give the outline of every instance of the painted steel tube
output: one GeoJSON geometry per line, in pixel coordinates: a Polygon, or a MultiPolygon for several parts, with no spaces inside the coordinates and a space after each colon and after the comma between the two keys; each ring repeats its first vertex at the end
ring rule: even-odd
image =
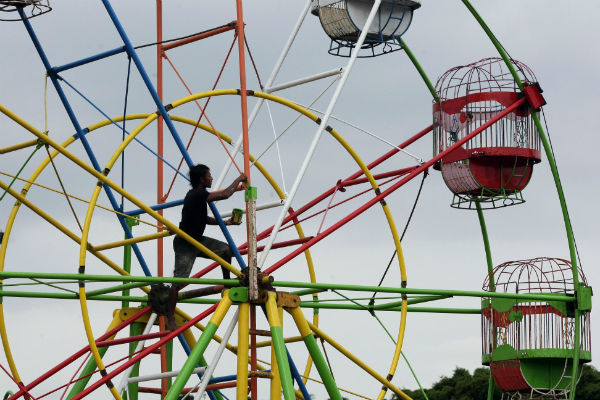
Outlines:
{"type": "Polygon", "coordinates": [[[521,105],[525,103],[525,98],[522,98],[511,105],[484,124],[458,141],[453,145],[430,160],[417,168],[407,176],[373,198],[343,219],[322,232],[310,241],[295,250],[287,256],[275,263],[265,270],[267,274],[271,273],[295,257],[303,251],[315,244],[347,223],[383,199],[403,185],[427,169],[452,151],[459,147],[477,135],[500,119],[512,112],[521,105]]]}
{"type": "Polygon", "coordinates": [[[268,292],[268,298],[266,304],[266,310],[268,317],[272,339],[278,366],[284,398],[286,400],[295,400],[295,393],[292,379],[286,352],[281,323],[277,306],[276,296],[276,292],[268,292]]]}
{"type": "Polygon", "coordinates": [[[411,400],[411,398],[398,388],[393,385],[389,381],[367,365],[326,334],[321,330],[312,324],[308,323],[311,330],[319,337],[326,341],[358,366],[368,373],[374,378],[391,390],[401,398],[407,400],[411,400]]]}
{"type": "MultiPolygon", "coordinates": [[[[79,375],[79,379],[75,383],[66,398],[69,400],[77,393],[84,389],[87,385],[92,376],[92,373],[96,370],[97,366],[94,359],[89,359],[85,366],[79,375]]],[[[116,314],[112,321],[107,330],[109,332],[113,330],[121,324],[121,318],[116,314]]],[[[103,347],[100,351],[101,356],[104,356],[108,349],[108,347],[103,347]]],[[[106,339],[111,340],[116,334],[116,333],[111,336],[106,339]]]]}
{"type": "Polygon", "coordinates": [[[250,308],[249,303],[241,303],[237,306],[239,307],[238,336],[237,361],[237,377],[236,400],[246,400],[248,397],[248,363],[249,341],[250,308]]]}
{"type": "Polygon", "coordinates": [[[307,321],[299,308],[294,308],[292,309],[285,309],[291,314],[308,350],[329,395],[330,399],[335,400],[341,400],[342,397],[326,362],[318,347],[317,343],[314,337],[307,321]]]}
{"type": "Polygon", "coordinates": [[[164,400],[176,400],[179,394],[184,387],[196,365],[210,342],[217,329],[230,307],[232,303],[226,291],[223,298],[200,337],[182,368],[177,378],[170,389],[164,400]]]}

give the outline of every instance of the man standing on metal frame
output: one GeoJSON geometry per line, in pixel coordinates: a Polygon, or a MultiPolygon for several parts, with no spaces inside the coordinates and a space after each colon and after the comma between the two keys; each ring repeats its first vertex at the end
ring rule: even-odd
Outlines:
{"type": "MultiPolygon", "coordinates": [[[[212,186],[213,179],[208,166],[201,164],[190,167],[189,176],[192,189],[188,191],[185,197],[182,210],[182,218],[178,227],[230,264],[233,254],[228,244],[223,242],[203,235],[206,225],[217,225],[218,223],[216,219],[208,215],[208,202],[223,200],[230,198],[238,189],[240,184],[247,181],[247,176],[243,173],[226,188],[220,191],[210,192],[206,190],[212,186]]],[[[196,247],[179,236],[175,236],[173,243],[175,254],[174,277],[189,277],[196,257],[211,258],[196,247]]],[[[169,298],[169,306],[168,325],[170,329],[175,329],[174,311],[176,306],[180,285],[174,284],[171,288],[169,298]]],[[[221,265],[223,279],[230,279],[230,271],[221,265]]],[[[235,221],[233,217],[225,221],[225,225],[239,225],[242,221],[235,221]]]]}

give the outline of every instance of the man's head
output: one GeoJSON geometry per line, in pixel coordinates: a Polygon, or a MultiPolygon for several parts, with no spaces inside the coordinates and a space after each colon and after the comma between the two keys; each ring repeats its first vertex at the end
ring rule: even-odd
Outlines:
{"type": "Polygon", "coordinates": [[[195,188],[202,184],[206,188],[210,188],[212,184],[212,177],[210,173],[210,169],[205,165],[199,164],[190,168],[189,175],[191,187],[195,188]]]}

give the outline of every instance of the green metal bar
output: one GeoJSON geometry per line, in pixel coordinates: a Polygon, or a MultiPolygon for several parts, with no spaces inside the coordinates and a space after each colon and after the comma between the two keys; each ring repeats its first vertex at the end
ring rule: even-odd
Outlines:
{"type": "Polygon", "coordinates": [[[300,290],[292,292],[292,294],[294,294],[300,296],[311,294],[315,294],[320,293],[325,291],[327,290],[317,289],[303,289],[305,290],[300,290]]]}
{"type": "Polygon", "coordinates": [[[293,382],[283,335],[283,330],[280,318],[280,311],[278,308],[275,292],[269,292],[265,306],[266,312],[269,323],[272,341],[272,347],[276,358],[281,386],[285,400],[296,400],[293,382]]]}
{"type": "MultiPolygon", "coordinates": [[[[36,286],[45,285],[45,283],[43,282],[21,282],[23,283],[9,284],[5,284],[2,286],[7,287],[11,287],[30,286],[36,286]]],[[[58,281],[53,283],[56,284],[71,284],[76,285],[80,282],[71,280],[66,280],[64,281],[58,281]]]]}
{"type": "Polygon", "coordinates": [[[215,323],[209,322],[200,337],[196,345],[192,350],[188,358],[164,400],[177,400],[179,395],[184,387],[196,366],[214,335],[218,327],[215,323]]]}
{"type": "MultiPolygon", "coordinates": [[[[542,125],[537,112],[530,108],[531,114],[541,139],[552,173],[560,203],[566,231],[572,267],[572,276],[575,292],[577,292],[579,285],[578,267],[573,233],[564,193],[550,144],[542,125]]],[[[462,0],[462,1],[478,22],[486,33],[504,60],[520,90],[522,91],[524,87],[508,55],[500,43],[482,18],[468,0],[462,0]]],[[[570,399],[575,399],[575,395],[579,364],[580,350],[580,321],[577,316],[578,312],[576,311],[575,319],[573,364],[572,373],[571,390],[569,395],[570,399]]]]}
{"type": "MultiPolygon", "coordinates": [[[[480,225],[485,250],[488,273],[489,285],[490,291],[494,292],[496,291],[495,282],[495,278],[493,272],[494,267],[492,257],[490,244],[485,221],[483,211],[479,202],[476,202],[476,206],[478,218],[480,225]]],[[[489,381],[488,386],[488,395],[487,400],[493,400],[494,387],[495,383],[492,376],[490,371],[489,381]]],[[[493,338],[494,344],[494,349],[496,346],[496,329],[494,326],[493,338]]]]}
{"type": "MultiPolygon", "coordinates": [[[[0,297],[36,298],[64,299],[69,300],[77,300],[79,299],[78,295],[67,294],[63,293],[35,292],[28,292],[8,291],[0,290],[0,297]]],[[[132,302],[140,302],[145,303],[148,301],[147,297],[141,296],[131,296],[109,295],[97,295],[92,298],[88,298],[88,300],[111,301],[121,301],[126,300],[132,302]]],[[[211,299],[207,298],[191,299],[180,300],[179,303],[204,304],[215,304],[219,302],[218,298],[211,299]]]]}
{"type": "Polygon", "coordinates": [[[437,94],[433,85],[418,61],[406,43],[402,38],[397,38],[399,43],[417,70],[426,85],[432,96],[436,102],[441,102],[437,94]]]}
{"type": "MultiPolygon", "coordinates": [[[[119,291],[123,291],[123,297],[130,297],[129,291],[128,289],[142,287],[148,285],[145,283],[127,283],[123,284],[106,288],[88,291],[86,291],[86,296],[88,299],[102,294],[111,293],[119,291]],[[128,290],[126,295],[124,289],[128,290]]],[[[128,302],[122,303],[122,308],[128,308],[129,306],[128,302]]]]}
{"type": "Polygon", "coordinates": [[[60,286],[39,280],[34,278],[32,278],[32,280],[42,285],[48,286],[58,290],[70,293],[76,293],[78,292],[67,288],[64,288],[60,286]]]}
{"type": "Polygon", "coordinates": [[[283,336],[283,331],[281,326],[274,326],[272,325],[270,329],[277,362],[285,400],[295,400],[295,393],[288,360],[286,352],[284,339],[283,336]]]}
{"type": "MultiPolygon", "coordinates": [[[[97,365],[94,358],[92,356],[87,362],[85,366],[81,372],[77,381],[73,386],[69,392],[67,396],[67,400],[69,400],[77,394],[84,390],[92,376],[97,367],[97,365]]],[[[108,345],[107,347],[102,347],[98,349],[101,358],[104,356],[108,349],[108,345]]]]}
{"type": "Polygon", "coordinates": [[[493,273],[494,268],[489,240],[485,221],[482,209],[480,203],[476,202],[477,213],[483,239],[487,265],[488,273],[488,277],[490,284],[490,291],[495,292],[495,281],[493,273]]]}
{"type": "Polygon", "coordinates": [[[2,271],[0,274],[0,280],[18,278],[29,279],[33,277],[40,279],[74,279],[78,281],[93,282],[124,282],[167,283],[190,284],[222,285],[231,286],[236,285],[240,282],[236,279],[221,279],[189,278],[159,277],[138,276],[104,275],[85,274],[84,279],[81,278],[81,274],[75,273],[46,273],[15,271],[2,271]]]}
{"type": "Polygon", "coordinates": [[[298,309],[286,309],[292,316],[297,327],[300,333],[322,381],[329,395],[330,400],[342,400],[342,397],[326,361],[319,348],[316,340],[302,312],[298,309]]]}
{"type": "Polygon", "coordinates": [[[213,314],[209,322],[191,351],[187,359],[170,389],[163,400],[177,400],[180,394],[196,366],[203,356],[206,349],[213,338],[221,322],[232,304],[227,291],[225,296],[213,314]]]}
{"type": "Polygon", "coordinates": [[[320,288],[332,290],[366,291],[370,292],[397,293],[435,295],[470,297],[486,297],[505,298],[529,300],[548,301],[554,300],[555,301],[574,302],[576,298],[563,295],[529,294],[495,293],[483,291],[472,291],[441,289],[428,289],[388,287],[353,285],[330,283],[316,283],[304,282],[282,281],[274,281],[271,286],[278,287],[300,288],[304,287],[309,288],[320,288]]]}
{"type": "MultiPolygon", "coordinates": [[[[348,285],[329,283],[316,283],[281,281],[275,281],[272,286],[279,287],[301,287],[305,286],[314,287],[327,287],[331,289],[355,291],[366,291],[371,292],[376,291],[386,293],[397,293],[450,296],[471,297],[507,298],[521,300],[546,301],[555,301],[572,302],[576,301],[575,297],[563,295],[537,294],[520,294],[477,291],[468,291],[444,289],[431,289],[409,288],[366,286],[348,285]]],[[[0,295],[11,297],[42,297],[55,298],[76,299],[76,295],[56,293],[5,291],[0,291],[0,295]]],[[[104,295],[95,297],[96,300],[122,300],[124,296],[112,296],[104,295]]],[[[214,300],[208,299],[193,299],[192,303],[197,301],[201,304],[214,304],[214,300]]],[[[228,280],[212,279],[207,281],[211,284],[218,284],[224,282],[238,282],[234,280],[228,280]]],[[[126,298],[132,301],[145,301],[147,297],[136,297],[130,296],[126,298]]],[[[3,279],[3,275],[13,275],[17,273],[0,273],[0,280],[3,279]]],[[[136,277],[130,277],[133,282],[136,277]]],[[[122,277],[115,277],[118,279],[124,278],[122,277]]],[[[176,278],[180,279],[187,280],[182,278],[176,278]]],[[[147,277],[144,279],[151,279],[147,277]]]]}
{"type": "Polygon", "coordinates": [[[40,140],[39,140],[35,148],[31,154],[28,157],[24,163],[20,168],[7,187],[0,198],[1,202],[5,196],[9,191],[14,183],[18,178],[20,174],[29,162],[34,155],[44,143],[40,140]]]}
{"type": "MultiPolygon", "coordinates": [[[[412,307],[410,306],[406,309],[410,312],[434,312],[443,313],[466,314],[480,314],[481,312],[480,308],[452,308],[430,307],[412,307]]],[[[300,308],[319,309],[334,309],[357,310],[369,310],[368,306],[343,303],[337,304],[322,304],[318,302],[300,302],[300,308]]],[[[389,308],[378,310],[376,311],[401,311],[401,306],[389,308]]]]}

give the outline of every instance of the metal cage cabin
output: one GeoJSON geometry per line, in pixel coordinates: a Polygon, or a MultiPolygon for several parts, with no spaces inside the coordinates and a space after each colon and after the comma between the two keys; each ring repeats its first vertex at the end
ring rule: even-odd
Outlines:
{"type": "MultiPolygon", "coordinates": [[[[434,156],[455,144],[477,129],[482,131],[445,157],[435,167],[440,169],[445,183],[455,196],[452,206],[458,208],[474,208],[476,202],[484,208],[497,208],[524,202],[521,192],[530,181],[534,164],[539,163],[541,159],[539,135],[533,121],[527,103],[499,118],[499,114],[523,97],[504,61],[500,58],[486,58],[474,63],[450,69],[437,80],[436,89],[440,100],[433,103],[434,134],[434,156]]],[[[512,59],[513,65],[527,87],[537,88],[533,72],[523,63],[512,59]]]]}
{"type": "MultiPolygon", "coordinates": [[[[324,31],[331,39],[329,54],[340,56],[350,56],[351,51],[355,46],[367,20],[374,3],[374,0],[314,0],[312,6],[312,13],[318,16],[324,31]]],[[[364,51],[360,53],[359,57],[372,57],[393,52],[402,48],[397,39],[407,31],[412,21],[414,11],[420,7],[420,2],[409,0],[382,0],[374,20],[369,29],[365,40],[359,48],[364,51]]]]}
{"type": "Polygon", "coordinates": [[[507,262],[494,268],[492,276],[487,277],[483,286],[484,291],[520,294],[550,294],[559,296],[575,296],[576,285],[580,285],[576,301],[568,303],[557,301],[518,300],[510,298],[482,298],[482,363],[489,366],[496,385],[505,392],[518,393],[519,398],[562,398],[568,394],[572,378],[572,366],[577,349],[575,319],[580,318],[581,328],[579,332],[579,364],[591,361],[591,336],[590,327],[591,291],[580,268],[578,281],[573,280],[572,264],[565,259],[541,257],[533,259],[507,262]]]}

